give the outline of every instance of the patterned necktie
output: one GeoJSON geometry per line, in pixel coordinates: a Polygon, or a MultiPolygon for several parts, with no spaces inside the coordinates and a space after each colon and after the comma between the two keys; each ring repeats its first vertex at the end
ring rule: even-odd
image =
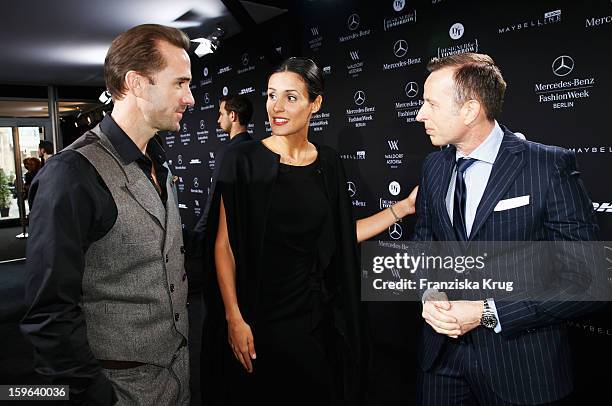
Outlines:
{"type": "Polygon", "coordinates": [[[457,176],[456,177],[454,194],[453,217],[453,227],[458,240],[461,241],[466,241],[467,237],[465,217],[466,201],[466,186],[464,177],[465,175],[465,171],[477,160],[468,158],[459,158],[456,163],[457,176]]]}

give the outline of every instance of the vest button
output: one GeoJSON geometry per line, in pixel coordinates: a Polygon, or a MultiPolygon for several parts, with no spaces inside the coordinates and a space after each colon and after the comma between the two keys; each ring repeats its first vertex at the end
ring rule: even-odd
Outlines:
{"type": "Polygon", "coordinates": [[[170,284],[170,292],[174,292],[174,284],[170,284]]]}
{"type": "Polygon", "coordinates": [[[180,317],[179,313],[175,313],[174,317],[176,322],[177,321],[178,321],[180,317]]]}

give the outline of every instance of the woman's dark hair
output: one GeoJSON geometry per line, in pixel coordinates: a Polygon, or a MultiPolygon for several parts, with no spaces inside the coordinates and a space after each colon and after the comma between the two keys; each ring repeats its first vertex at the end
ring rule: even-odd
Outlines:
{"type": "Polygon", "coordinates": [[[310,59],[299,57],[291,57],[282,62],[272,73],[270,76],[275,73],[286,72],[292,72],[298,74],[305,83],[308,91],[310,102],[314,101],[318,95],[323,95],[324,83],[322,72],[316,64],[310,59]]]}

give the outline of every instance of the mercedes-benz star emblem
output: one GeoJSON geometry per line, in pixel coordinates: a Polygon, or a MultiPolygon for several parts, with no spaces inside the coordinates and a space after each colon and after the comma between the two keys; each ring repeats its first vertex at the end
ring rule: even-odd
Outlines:
{"type": "Polygon", "coordinates": [[[183,161],[182,159],[182,155],[178,155],[177,157],[177,161],[178,165],[182,165],[183,161]]]}
{"type": "Polygon", "coordinates": [[[572,72],[574,67],[574,59],[567,55],[563,55],[558,57],[553,61],[552,68],[554,74],[560,77],[565,76],[572,72]]]}
{"type": "Polygon", "coordinates": [[[209,94],[207,93],[205,93],[204,98],[205,105],[206,104],[208,105],[210,102],[209,94]]]}
{"type": "Polygon", "coordinates": [[[200,129],[203,130],[205,129],[205,124],[204,120],[200,120],[200,129]]]}
{"type": "Polygon", "coordinates": [[[418,94],[419,88],[418,84],[416,82],[412,81],[412,82],[407,83],[405,87],[405,93],[407,97],[412,98],[416,96],[418,94]]]}
{"type": "Polygon", "coordinates": [[[199,180],[196,176],[193,180],[193,184],[194,188],[198,188],[199,186],[199,180]]]}
{"type": "Polygon", "coordinates": [[[350,181],[348,181],[347,184],[348,191],[351,198],[355,196],[356,192],[356,187],[354,183],[350,181]]]}
{"type": "Polygon", "coordinates": [[[396,57],[400,58],[406,55],[406,54],[408,50],[408,45],[406,41],[402,39],[396,41],[393,47],[394,53],[396,57]]]}
{"type": "Polygon", "coordinates": [[[359,90],[360,91],[355,92],[354,97],[354,101],[356,105],[362,105],[365,101],[365,94],[363,91],[359,90]]]}
{"type": "Polygon", "coordinates": [[[242,56],[241,60],[243,65],[244,66],[248,65],[249,61],[249,57],[247,53],[244,53],[242,56]]]}
{"type": "Polygon", "coordinates": [[[399,224],[395,223],[389,227],[389,235],[392,239],[397,240],[401,238],[403,232],[402,228],[399,224]]]}
{"type": "Polygon", "coordinates": [[[349,16],[348,21],[348,28],[352,31],[358,28],[360,23],[360,18],[358,14],[353,14],[349,16]]]}

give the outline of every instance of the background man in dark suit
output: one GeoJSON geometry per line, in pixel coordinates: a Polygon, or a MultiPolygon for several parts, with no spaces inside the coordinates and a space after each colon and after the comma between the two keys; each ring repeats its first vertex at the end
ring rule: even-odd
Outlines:
{"type": "MultiPolygon", "coordinates": [[[[598,231],[591,202],[580,179],[573,153],[563,149],[521,140],[495,120],[501,111],[506,84],[499,70],[488,55],[467,53],[434,60],[428,64],[429,75],[424,86],[424,103],[416,119],[423,123],[433,145],[449,147],[429,155],[424,162],[417,203],[417,220],[414,239],[420,241],[463,241],[464,247],[475,241],[596,241],[598,231]]],[[[424,405],[505,404],[548,404],[566,397],[572,389],[571,366],[565,320],[591,311],[594,305],[586,302],[552,301],[497,301],[490,297],[477,300],[448,300],[445,292],[424,293],[423,317],[426,322],[419,359],[421,364],[419,403],[424,405]]],[[[534,256],[515,270],[525,282],[547,260],[534,256]]],[[[542,278],[556,278],[562,273],[581,273],[585,269],[558,269],[542,278]]]]}

